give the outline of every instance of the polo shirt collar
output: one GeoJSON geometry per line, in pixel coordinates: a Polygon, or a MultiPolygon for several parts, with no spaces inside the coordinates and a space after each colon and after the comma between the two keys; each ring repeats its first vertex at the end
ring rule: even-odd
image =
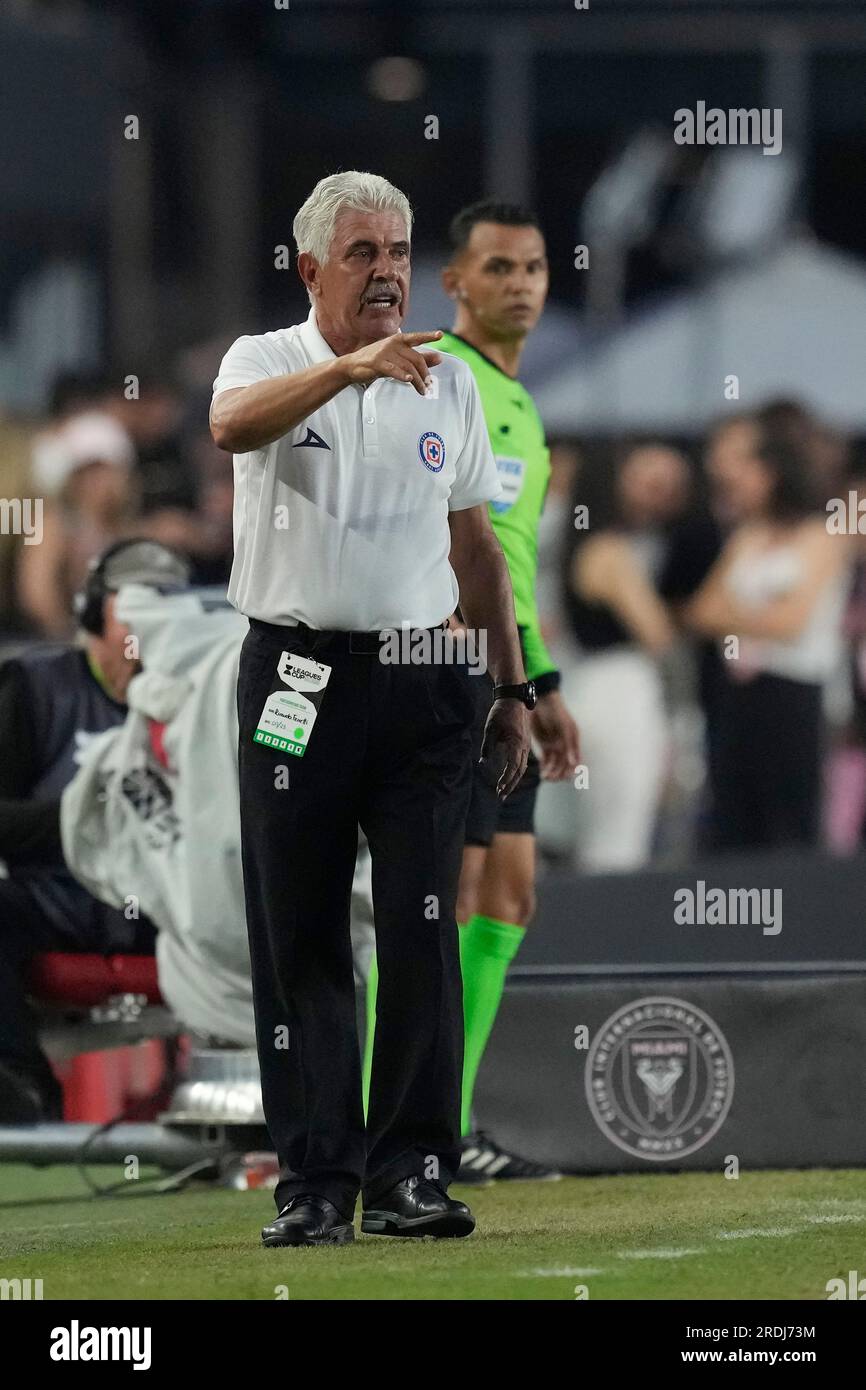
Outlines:
{"type": "Polygon", "coordinates": [[[315,306],[311,306],[308,318],[302,326],[300,332],[300,336],[313,363],[319,363],[334,360],[336,355],[321,334],[317,322],[315,312],[315,306]]]}

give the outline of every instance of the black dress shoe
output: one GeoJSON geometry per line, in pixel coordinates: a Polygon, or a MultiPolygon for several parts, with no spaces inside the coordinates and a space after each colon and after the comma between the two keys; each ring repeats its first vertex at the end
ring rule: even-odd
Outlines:
{"type": "Polygon", "coordinates": [[[326,1198],[313,1194],[301,1194],[292,1198],[281,1211],[273,1223],[263,1227],[262,1240],[265,1247],[296,1246],[306,1246],[350,1243],[354,1238],[354,1227],[326,1198]]]}
{"type": "Polygon", "coordinates": [[[372,1208],[364,1210],[361,1229],[364,1233],[377,1235],[452,1238],[469,1236],[475,1228],[475,1220],[469,1208],[463,1203],[448,1197],[438,1184],[415,1175],[398,1183],[372,1208]]]}

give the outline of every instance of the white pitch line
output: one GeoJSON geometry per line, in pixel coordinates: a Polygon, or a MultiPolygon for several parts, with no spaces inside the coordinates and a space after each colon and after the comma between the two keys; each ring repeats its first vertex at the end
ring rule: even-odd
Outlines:
{"type": "Polygon", "coordinates": [[[817,1199],[792,1199],[802,1203],[809,1203],[820,1206],[835,1206],[861,1210],[866,1209],[866,1197],[862,1198],[838,1197],[826,1197],[817,1199]]]}
{"type": "Polygon", "coordinates": [[[599,1275],[605,1272],[602,1268],[565,1267],[549,1268],[539,1268],[528,1270],[518,1271],[516,1277],[586,1277],[599,1275]]]}
{"type": "Polygon", "coordinates": [[[721,1240],[747,1239],[754,1238],[779,1238],[802,1232],[806,1228],[802,1226],[792,1226],[788,1227],[766,1228],[749,1228],[742,1230],[721,1232],[716,1234],[716,1239],[721,1240]]]}
{"type": "Polygon", "coordinates": [[[655,1259],[678,1259],[688,1256],[706,1253],[706,1247],[698,1248],[666,1248],[624,1251],[617,1251],[617,1258],[628,1260],[655,1259]]]}
{"type": "Polygon", "coordinates": [[[780,1238],[803,1233],[813,1225],[862,1224],[866,1221],[866,1214],[846,1213],[815,1214],[804,1214],[803,1223],[794,1226],[771,1228],[749,1228],[745,1230],[718,1232],[715,1239],[726,1240],[760,1238],[780,1238]]]}
{"type": "Polygon", "coordinates": [[[863,1224],[866,1220],[866,1213],[861,1215],[841,1213],[825,1214],[809,1215],[804,1218],[809,1224],[863,1224]]]}
{"type": "Polygon", "coordinates": [[[853,1198],[851,1199],[839,1198],[799,1199],[781,1199],[775,1204],[780,1208],[800,1208],[823,1209],[828,1208],[850,1212],[866,1212],[866,1199],[853,1198]]]}

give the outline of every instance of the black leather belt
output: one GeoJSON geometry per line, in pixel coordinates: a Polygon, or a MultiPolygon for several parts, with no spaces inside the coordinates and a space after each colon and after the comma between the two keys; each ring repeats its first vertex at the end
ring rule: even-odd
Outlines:
{"type": "MultiPolygon", "coordinates": [[[[307,624],[285,625],[274,624],[250,617],[249,624],[251,629],[276,644],[289,650],[294,640],[308,650],[348,651],[352,653],[377,655],[386,641],[395,633],[404,629],[385,628],[368,631],[329,630],[311,628],[307,624]]],[[[448,628],[447,619],[433,627],[405,629],[410,633],[426,631],[432,633],[448,628]]]]}

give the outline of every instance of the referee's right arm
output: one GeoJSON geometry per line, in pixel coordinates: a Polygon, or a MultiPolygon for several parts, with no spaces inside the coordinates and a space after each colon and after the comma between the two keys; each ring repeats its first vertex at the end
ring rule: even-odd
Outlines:
{"type": "Polygon", "coordinates": [[[441,354],[434,351],[419,353],[414,345],[434,341],[442,333],[438,332],[397,333],[353,352],[295,373],[262,379],[249,385],[229,388],[219,393],[213,400],[210,415],[211,433],[218,447],[234,453],[244,453],[265,447],[298,425],[347,386],[354,383],[365,384],[380,377],[388,377],[409,383],[423,396],[427,388],[429,367],[441,362],[441,354]]]}

